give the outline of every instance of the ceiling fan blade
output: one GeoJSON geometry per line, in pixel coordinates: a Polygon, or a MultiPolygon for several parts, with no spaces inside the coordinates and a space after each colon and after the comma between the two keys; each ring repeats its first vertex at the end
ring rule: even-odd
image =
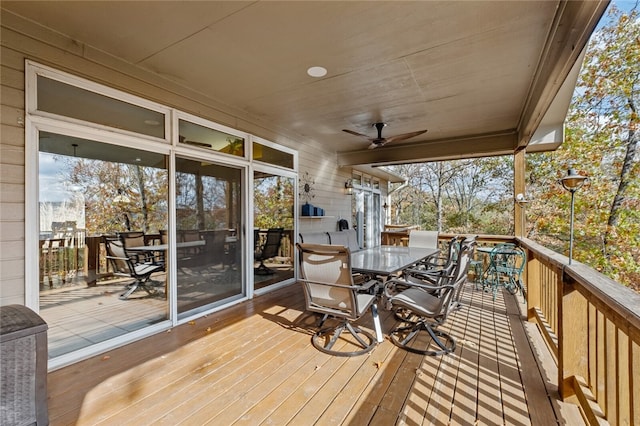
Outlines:
{"type": "Polygon", "coordinates": [[[413,132],[394,136],[386,138],[385,144],[386,143],[404,140],[414,137],[427,132],[427,130],[423,130],[419,131],[413,132]]]}
{"type": "Polygon", "coordinates": [[[344,132],[357,136],[363,137],[367,139],[372,139],[368,136],[351,130],[345,129],[343,129],[344,132]]]}
{"type": "Polygon", "coordinates": [[[382,146],[386,144],[388,142],[385,140],[377,142],[372,142],[368,147],[368,149],[374,149],[382,146]]]}

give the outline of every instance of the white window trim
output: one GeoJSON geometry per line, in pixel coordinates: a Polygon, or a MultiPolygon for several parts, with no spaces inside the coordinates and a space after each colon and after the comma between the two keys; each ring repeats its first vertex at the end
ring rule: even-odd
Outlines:
{"type": "Polygon", "coordinates": [[[171,131],[171,108],[107,86],[61,71],[31,61],[26,59],[25,63],[26,71],[26,112],[33,116],[48,117],[60,121],[85,125],[95,129],[102,129],[114,133],[119,133],[145,139],[169,143],[171,131]],[[165,118],[164,123],[164,138],[159,138],[144,134],[112,127],[100,124],[61,115],[37,110],[37,79],[38,75],[76,87],[109,97],[115,100],[129,103],[133,105],[163,114],[165,118]]]}
{"type": "MultiPolygon", "coordinates": [[[[264,171],[294,179],[294,187],[298,187],[298,151],[293,149],[223,125],[127,93],[92,81],[27,60],[25,66],[25,261],[25,305],[39,313],[39,285],[39,256],[39,166],[37,161],[39,154],[39,132],[45,131],[158,153],[169,156],[168,225],[175,240],[175,156],[209,161],[242,169],[243,189],[247,195],[242,200],[245,239],[244,256],[245,296],[207,310],[199,311],[178,321],[176,291],[170,292],[168,320],[80,350],[50,360],[48,368],[55,369],[79,360],[159,332],[159,331],[226,308],[252,297],[292,283],[297,275],[297,265],[294,258],[294,278],[254,293],[253,271],[251,259],[253,233],[247,228],[253,225],[253,181],[254,171],[264,171]],[[159,138],[37,110],[37,78],[38,74],[84,89],[161,113],[165,116],[165,138],[159,138]],[[180,119],[244,138],[246,145],[244,157],[178,144],[178,123],[180,119]],[[252,160],[252,141],[293,155],[294,168],[290,169],[252,160]]],[[[294,235],[298,234],[298,192],[294,191],[294,235]]],[[[177,275],[175,268],[170,268],[170,282],[176,283],[177,275]]],[[[176,250],[169,250],[170,263],[176,265],[176,250]]]]}
{"type": "Polygon", "coordinates": [[[250,144],[250,157],[255,164],[266,165],[264,166],[280,169],[284,171],[292,171],[297,172],[298,168],[298,151],[261,138],[253,135],[252,134],[250,144]],[[253,142],[290,154],[293,156],[293,167],[291,168],[280,166],[270,163],[265,162],[258,160],[253,159],[253,142]]]}

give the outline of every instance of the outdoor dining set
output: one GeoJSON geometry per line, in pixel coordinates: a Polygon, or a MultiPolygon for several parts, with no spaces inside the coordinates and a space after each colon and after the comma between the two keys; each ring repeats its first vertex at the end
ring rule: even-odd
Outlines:
{"type": "Polygon", "coordinates": [[[300,278],[304,291],[307,310],[321,315],[312,343],[319,351],[338,356],[353,356],[368,353],[384,340],[378,310],[378,304],[391,311],[399,323],[388,334],[391,341],[397,346],[411,352],[427,355],[441,355],[455,351],[456,343],[452,336],[438,328],[446,321],[449,314],[463,307],[461,295],[469,273],[473,272],[476,290],[493,291],[494,301],[500,286],[514,294],[519,291],[525,296],[524,287],[520,278],[524,264],[524,252],[513,244],[500,244],[493,247],[477,247],[476,237],[455,236],[441,248],[438,239],[438,232],[413,230],[409,234],[408,245],[385,245],[361,249],[354,243],[354,231],[300,234],[299,252],[300,278]],[[375,335],[353,323],[370,310],[373,318],[375,335]]]}

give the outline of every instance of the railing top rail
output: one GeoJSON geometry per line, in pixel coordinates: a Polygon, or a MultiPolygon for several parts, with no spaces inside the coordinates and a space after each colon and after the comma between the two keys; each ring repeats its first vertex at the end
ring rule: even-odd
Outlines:
{"type": "Polygon", "coordinates": [[[629,323],[629,327],[635,329],[635,333],[640,339],[640,294],[621,284],[603,275],[587,265],[575,261],[572,265],[566,265],[564,269],[564,275],[582,287],[598,300],[603,302],[623,319],[629,323]]]}
{"type": "Polygon", "coordinates": [[[634,336],[640,336],[640,294],[600,273],[591,267],[579,262],[573,262],[570,266],[566,256],[555,252],[531,240],[524,238],[518,238],[518,243],[523,247],[535,253],[536,258],[552,267],[562,271],[562,279],[565,283],[570,282],[578,285],[582,293],[586,294],[592,302],[596,301],[611,310],[620,319],[626,322],[628,327],[635,329],[634,336]]]}
{"type": "Polygon", "coordinates": [[[525,238],[517,238],[517,243],[522,247],[535,253],[537,258],[555,269],[560,270],[568,263],[568,257],[565,256],[539,244],[532,240],[525,238]]]}
{"type": "MultiPolygon", "coordinates": [[[[511,242],[515,242],[516,240],[515,236],[501,235],[479,234],[464,234],[467,236],[476,236],[478,242],[494,243],[511,242]]],[[[456,236],[461,235],[458,233],[439,233],[439,240],[448,240],[456,236]]]]}

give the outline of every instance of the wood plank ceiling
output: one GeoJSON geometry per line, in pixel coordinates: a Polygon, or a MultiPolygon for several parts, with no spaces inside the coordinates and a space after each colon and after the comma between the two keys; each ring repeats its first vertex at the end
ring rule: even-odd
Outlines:
{"type": "MultiPolygon", "coordinates": [[[[393,163],[510,153],[528,144],[574,65],[608,2],[519,1],[435,2],[260,2],[56,2],[2,2],[2,8],[31,20],[192,89],[274,131],[322,143],[339,153],[338,162],[344,165],[393,163]],[[375,137],[371,124],[380,121],[388,123],[383,135],[390,136],[428,128],[427,134],[369,151],[367,140],[341,131],[345,128],[375,137]],[[305,71],[312,66],[324,66],[329,74],[313,79],[305,71]]],[[[562,123],[566,107],[549,119],[555,124],[562,123]]]]}

